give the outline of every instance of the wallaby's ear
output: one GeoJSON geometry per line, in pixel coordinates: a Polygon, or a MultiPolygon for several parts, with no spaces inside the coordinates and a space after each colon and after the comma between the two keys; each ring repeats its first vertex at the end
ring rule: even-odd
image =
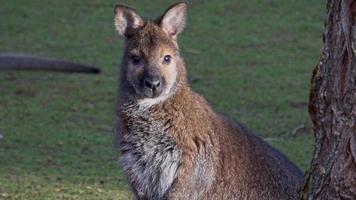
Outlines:
{"type": "Polygon", "coordinates": [[[120,36],[125,37],[129,37],[136,30],[141,28],[144,24],[144,19],[137,14],[136,11],[126,6],[122,5],[116,5],[115,10],[115,26],[120,36]]]}
{"type": "Polygon", "coordinates": [[[177,3],[168,8],[166,12],[160,17],[158,22],[160,27],[169,35],[173,38],[176,39],[177,35],[181,32],[182,32],[185,26],[186,20],[187,6],[188,8],[187,3],[177,3]]]}

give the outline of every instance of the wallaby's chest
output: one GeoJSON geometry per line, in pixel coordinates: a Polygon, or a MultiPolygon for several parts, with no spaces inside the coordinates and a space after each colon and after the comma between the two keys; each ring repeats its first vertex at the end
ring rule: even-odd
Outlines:
{"type": "Polygon", "coordinates": [[[127,127],[126,134],[122,136],[120,148],[122,153],[121,158],[121,162],[124,170],[132,186],[140,198],[159,199],[164,197],[164,196],[171,186],[176,176],[181,160],[181,151],[176,144],[168,134],[170,125],[165,119],[159,119],[147,112],[140,112],[133,110],[128,115],[126,127],[127,127]]]}

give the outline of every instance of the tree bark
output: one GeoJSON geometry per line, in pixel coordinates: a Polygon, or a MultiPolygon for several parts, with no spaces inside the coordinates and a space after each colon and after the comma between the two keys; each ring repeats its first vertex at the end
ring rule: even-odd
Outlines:
{"type": "Polygon", "coordinates": [[[306,200],[326,200],[333,199],[356,200],[356,89],[356,0],[327,0],[327,13],[325,22],[324,43],[320,60],[313,72],[310,95],[309,112],[313,125],[315,136],[315,148],[310,170],[307,173],[304,185],[301,192],[301,199],[306,200]]]}

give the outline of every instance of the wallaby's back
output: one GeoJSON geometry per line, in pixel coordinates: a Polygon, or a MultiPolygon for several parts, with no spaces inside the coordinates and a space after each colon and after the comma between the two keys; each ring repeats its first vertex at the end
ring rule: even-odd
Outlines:
{"type": "Polygon", "coordinates": [[[224,177],[233,187],[229,186],[225,187],[225,192],[220,193],[220,198],[217,192],[220,188],[224,188],[226,181],[221,181],[217,186],[215,191],[212,191],[210,196],[215,196],[219,199],[293,199],[298,199],[298,189],[302,179],[302,172],[282,154],[263,141],[241,125],[233,123],[223,118],[222,122],[224,129],[224,133],[217,133],[219,138],[221,151],[220,152],[219,161],[220,163],[219,168],[221,168],[219,176],[224,177]],[[229,193],[230,190],[240,191],[236,193],[229,193]]]}
{"type": "MultiPolygon", "coordinates": [[[[283,199],[287,200],[298,199],[298,190],[302,180],[302,172],[282,154],[241,125],[213,112],[203,98],[193,92],[188,96],[194,96],[195,101],[188,102],[192,104],[196,103],[200,106],[193,106],[192,111],[183,116],[179,121],[185,121],[180,124],[188,123],[192,125],[185,125],[191,129],[172,135],[179,142],[179,134],[191,135],[184,143],[190,143],[192,150],[187,152],[194,154],[186,157],[187,169],[184,170],[186,174],[182,173],[182,180],[177,179],[176,187],[181,187],[172,195],[172,199],[200,199],[238,199],[261,200],[283,199]],[[199,122],[192,120],[190,116],[193,112],[205,117],[199,120],[199,122]],[[201,134],[192,135],[197,129],[204,132],[201,134]],[[196,107],[200,107],[201,111],[197,111],[196,107]]],[[[182,102],[187,102],[187,98],[182,98],[182,102]]]]}

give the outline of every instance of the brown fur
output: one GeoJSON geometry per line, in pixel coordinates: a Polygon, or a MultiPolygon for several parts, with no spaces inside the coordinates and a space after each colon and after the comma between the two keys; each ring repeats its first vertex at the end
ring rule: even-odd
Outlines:
{"type": "MultiPolygon", "coordinates": [[[[161,18],[155,22],[146,22],[138,29],[133,31],[126,37],[124,58],[121,71],[121,83],[118,110],[119,121],[118,126],[118,144],[120,149],[122,138],[131,136],[129,131],[132,124],[132,118],[126,111],[129,104],[136,104],[144,97],[136,91],[132,83],[139,79],[147,68],[154,63],[166,81],[174,81],[174,85],[171,91],[171,95],[166,99],[147,108],[150,117],[149,121],[167,123],[166,133],[177,145],[182,151],[181,162],[175,179],[172,185],[166,193],[163,199],[249,199],[254,200],[297,199],[297,189],[301,181],[302,176],[300,171],[280,153],[264,142],[244,127],[214,112],[203,97],[192,91],[187,82],[185,65],[179,54],[179,48],[177,44],[176,35],[171,37],[160,25],[161,18]],[[130,64],[130,54],[141,54],[147,64],[141,68],[134,68],[130,64]],[[173,54],[174,61],[169,67],[160,64],[161,59],[164,54],[173,54]],[[177,73],[176,80],[173,76],[177,73]]],[[[134,182],[130,182],[138,199],[150,199],[140,194],[134,182]]]]}

